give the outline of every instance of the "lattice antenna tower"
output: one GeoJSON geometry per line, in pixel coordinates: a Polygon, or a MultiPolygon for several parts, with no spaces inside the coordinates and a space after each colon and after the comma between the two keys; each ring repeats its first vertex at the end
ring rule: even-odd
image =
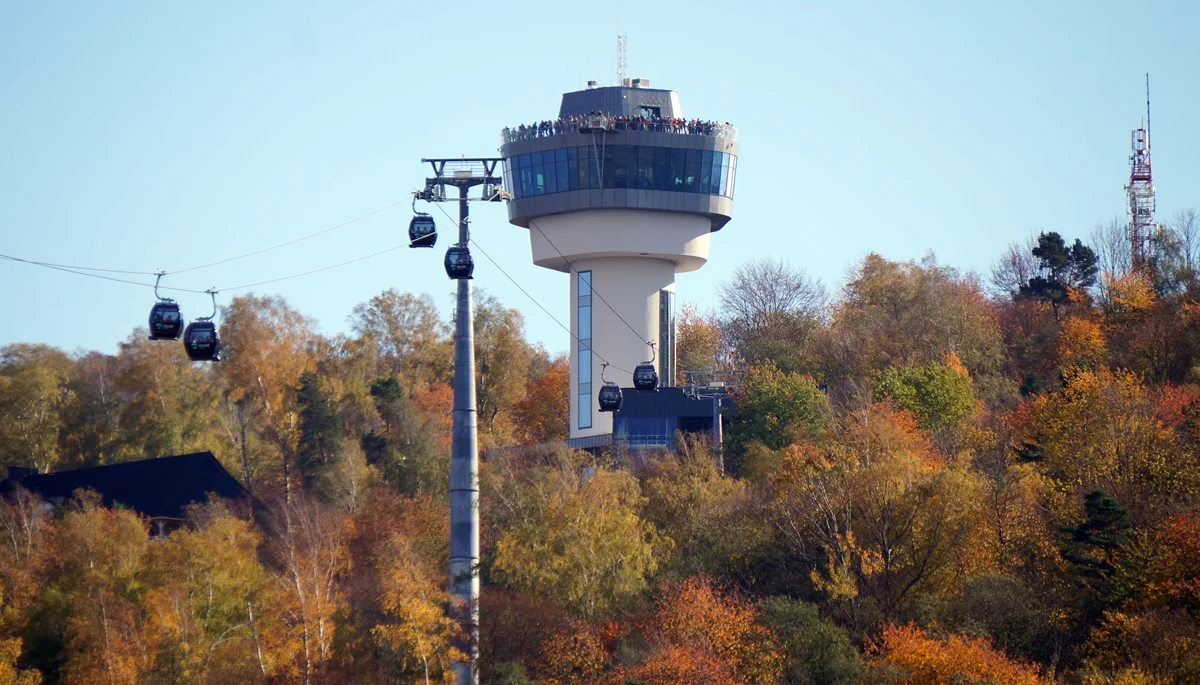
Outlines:
{"type": "Polygon", "coordinates": [[[623,86],[627,85],[626,39],[626,35],[617,35],[618,54],[617,59],[617,66],[618,86],[623,86]]]}
{"type": "Polygon", "coordinates": [[[1140,270],[1147,265],[1152,256],[1154,233],[1155,189],[1153,183],[1151,159],[1149,77],[1147,73],[1146,78],[1146,115],[1144,126],[1134,130],[1131,137],[1132,154],[1130,158],[1131,168],[1129,183],[1126,187],[1130,222],[1129,226],[1131,254],[1131,265],[1134,270],[1140,270]]]}

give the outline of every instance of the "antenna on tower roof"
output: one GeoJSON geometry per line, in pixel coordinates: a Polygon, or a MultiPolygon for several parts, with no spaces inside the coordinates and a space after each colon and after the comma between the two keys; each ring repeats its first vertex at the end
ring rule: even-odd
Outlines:
{"type": "Polygon", "coordinates": [[[622,86],[626,85],[627,70],[626,59],[626,35],[617,35],[618,52],[617,65],[618,86],[622,86]]]}

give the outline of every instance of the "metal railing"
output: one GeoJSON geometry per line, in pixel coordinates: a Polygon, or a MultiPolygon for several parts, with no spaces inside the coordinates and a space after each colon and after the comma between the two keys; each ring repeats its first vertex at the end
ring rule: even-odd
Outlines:
{"type": "Polygon", "coordinates": [[[599,131],[642,131],[686,135],[702,135],[737,140],[737,129],[729,123],[695,120],[674,120],[653,118],[601,115],[587,115],[542,122],[528,126],[522,125],[516,128],[503,128],[502,141],[507,143],[573,133],[589,133],[599,131]]]}

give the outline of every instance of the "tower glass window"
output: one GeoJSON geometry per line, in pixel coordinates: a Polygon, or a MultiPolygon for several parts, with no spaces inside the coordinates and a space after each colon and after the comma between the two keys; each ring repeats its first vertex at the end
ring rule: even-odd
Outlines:
{"type": "Polygon", "coordinates": [[[510,190],[519,198],[591,188],[627,188],[733,196],[733,170],[736,166],[736,156],[722,152],[648,146],[620,145],[569,147],[518,155],[506,160],[506,166],[513,177],[510,190]]]}
{"type": "Polygon", "coordinates": [[[591,330],[592,326],[591,287],[592,271],[581,271],[577,276],[578,357],[577,372],[577,409],[579,429],[592,428],[592,394],[591,389],[592,373],[591,330]]]}
{"type": "Polygon", "coordinates": [[[675,386],[676,368],[676,359],[675,350],[676,344],[674,302],[674,292],[667,290],[659,290],[659,338],[657,347],[658,351],[659,371],[659,383],[661,387],[671,387],[675,386]]]}

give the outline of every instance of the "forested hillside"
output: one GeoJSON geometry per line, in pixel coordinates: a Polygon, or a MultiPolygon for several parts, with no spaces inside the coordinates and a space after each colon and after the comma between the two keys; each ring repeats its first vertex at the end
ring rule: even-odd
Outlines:
{"type": "MultiPolygon", "coordinates": [[[[722,305],[713,312],[684,306],[678,334],[680,369],[732,368],[743,373],[722,450],[693,435],[675,453],[590,454],[553,446],[508,450],[566,438],[569,364],[525,340],[521,312],[479,295],[476,339],[483,529],[481,663],[485,683],[814,683],[1200,683],[1200,220],[1190,211],[1162,230],[1150,265],[1133,270],[1117,224],[1077,237],[1045,233],[998,256],[990,275],[963,274],[932,256],[903,263],[868,254],[840,284],[821,285],[793,266],[765,259],[744,265],[719,289],[722,305]]],[[[220,312],[223,362],[193,365],[178,342],[152,342],[135,329],[112,356],[17,343],[0,349],[0,466],[30,466],[45,472],[208,450],[266,507],[252,520],[219,503],[194,507],[187,526],[159,541],[130,510],[107,511],[92,493],[48,512],[20,490],[0,505],[0,683],[446,683],[456,626],[445,617],[452,356],[450,330],[429,296],[387,291],[354,308],[349,335],[319,336],[313,323],[278,297],[238,297],[220,312]]]]}

